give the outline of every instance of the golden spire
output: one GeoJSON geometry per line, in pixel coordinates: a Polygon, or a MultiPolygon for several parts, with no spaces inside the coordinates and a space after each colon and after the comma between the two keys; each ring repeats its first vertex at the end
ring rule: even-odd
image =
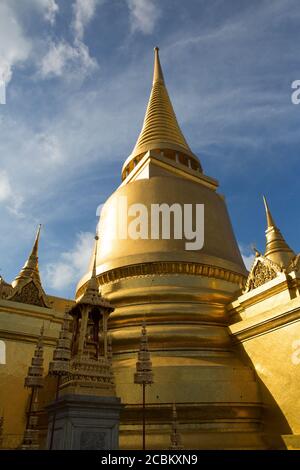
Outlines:
{"type": "Polygon", "coordinates": [[[263,196],[266,214],[267,223],[266,236],[266,247],[265,256],[272,261],[283,267],[287,267],[292,259],[296,256],[292,249],[287,244],[279,229],[276,225],[272,216],[267,202],[265,196],[263,196]]]}
{"type": "Polygon", "coordinates": [[[24,266],[18,275],[13,282],[12,285],[15,289],[20,284],[28,281],[28,279],[34,279],[41,283],[39,274],[38,263],[38,250],[41,227],[41,224],[40,224],[37,231],[33,247],[31,252],[24,266]]]}
{"type": "Polygon", "coordinates": [[[39,271],[38,262],[38,248],[41,229],[41,225],[39,225],[32,250],[24,266],[12,283],[13,290],[9,299],[14,301],[26,303],[45,307],[49,307],[48,299],[42,287],[39,271]]]}
{"type": "Polygon", "coordinates": [[[132,153],[123,166],[127,167],[129,163],[138,156],[148,151],[157,149],[161,151],[166,150],[170,150],[177,152],[188,156],[197,161],[197,166],[199,166],[199,160],[192,152],[186,141],[177,121],[165,84],[159,57],[159,48],[155,46],[154,53],[154,64],[153,83],[149,101],[146,112],[142,129],[132,153]]]}

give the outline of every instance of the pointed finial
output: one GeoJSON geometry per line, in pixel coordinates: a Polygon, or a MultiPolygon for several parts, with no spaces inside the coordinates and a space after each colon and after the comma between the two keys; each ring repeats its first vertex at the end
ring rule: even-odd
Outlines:
{"type": "Polygon", "coordinates": [[[97,260],[97,245],[99,238],[98,234],[96,232],[95,238],[94,236],[95,242],[94,258],[92,274],[92,278],[96,278],[96,274],[97,260]]]}
{"type": "Polygon", "coordinates": [[[39,257],[38,256],[38,248],[40,235],[41,229],[41,224],[39,224],[36,235],[35,241],[32,249],[31,256],[39,257]]]}
{"type": "Polygon", "coordinates": [[[267,228],[276,227],[276,225],[270,211],[267,201],[265,196],[263,194],[263,199],[265,207],[267,222],[267,228]]]}
{"type": "Polygon", "coordinates": [[[154,49],[154,69],[153,80],[153,84],[158,81],[162,83],[164,83],[164,79],[162,70],[159,57],[159,48],[156,46],[154,49]]]}
{"type": "MultiPolygon", "coordinates": [[[[97,278],[96,270],[97,264],[97,244],[99,237],[96,232],[95,239],[95,245],[93,259],[93,264],[91,276],[86,285],[86,288],[83,295],[76,300],[76,304],[84,304],[101,306],[111,313],[114,309],[110,303],[103,298],[99,289],[99,284],[97,278]]],[[[69,313],[73,316],[72,308],[69,313]]]]}
{"type": "Polygon", "coordinates": [[[261,253],[257,249],[254,243],[252,243],[251,246],[251,248],[253,252],[255,255],[255,257],[260,257],[261,255],[261,253]]]}

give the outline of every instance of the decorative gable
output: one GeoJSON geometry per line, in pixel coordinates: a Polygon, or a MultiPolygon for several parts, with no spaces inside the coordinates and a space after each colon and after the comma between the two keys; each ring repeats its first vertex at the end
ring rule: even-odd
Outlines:
{"type": "Polygon", "coordinates": [[[30,280],[29,282],[19,289],[15,289],[9,299],[16,302],[21,302],[27,304],[44,307],[48,308],[49,306],[47,302],[46,296],[42,289],[36,285],[34,280],[30,280]]]}
{"type": "Polygon", "coordinates": [[[263,256],[257,256],[251,269],[243,293],[246,293],[256,288],[277,277],[278,273],[282,272],[282,268],[274,262],[263,256]]]}

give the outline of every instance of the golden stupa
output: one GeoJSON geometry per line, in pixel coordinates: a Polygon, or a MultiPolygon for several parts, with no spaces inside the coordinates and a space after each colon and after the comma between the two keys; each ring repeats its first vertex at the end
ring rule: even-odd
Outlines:
{"type": "MultiPolygon", "coordinates": [[[[142,129],[133,151],[124,163],[122,171],[122,183],[107,201],[103,208],[99,226],[100,235],[97,262],[97,275],[103,296],[116,307],[109,320],[109,329],[112,335],[117,392],[125,406],[121,421],[120,447],[124,449],[135,449],[141,447],[141,395],[139,387],[133,384],[142,321],[147,323],[155,383],[147,389],[147,448],[168,449],[170,430],[170,411],[175,401],[181,425],[180,431],[186,448],[264,448],[260,433],[262,406],[253,369],[243,363],[234,351],[228,328],[227,305],[244,284],[247,274],[232,228],[224,199],[217,191],[218,181],[203,174],[201,164],[188,145],[179,126],[167,91],[160,63],[158,48],[155,48],[153,85],[142,129]],[[117,222],[118,213],[115,209],[117,201],[126,196],[128,205],[143,204],[151,211],[150,204],[204,204],[204,247],[200,250],[185,250],[185,239],[146,239],[116,238],[113,232],[117,222]]],[[[79,282],[77,295],[81,295],[90,276],[90,271],[79,282]]]]}
{"type": "MultiPolygon", "coordinates": [[[[300,449],[300,257],[288,244],[274,220],[266,200],[266,247],[263,255],[257,250],[250,272],[246,271],[235,238],[223,196],[217,192],[218,182],[204,174],[200,162],[189,146],[179,127],[165,84],[156,47],[153,85],[142,130],[133,151],[122,167],[122,182],[103,207],[98,228],[99,235],[87,274],[80,280],[77,291],[77,304],[84,300],[92,303],[99,286],[105,302],[115,308],[108,318],[109,341],[106,348],[110,366],[113,361],[116,394],[123,402],[120,427],[120,449],[141,449],[145,439],[145,449],[170,449],[170,434],[173,449],[300,449]],[[187,240],[191,244],[192,240],[184,229],[184,237],[179,237],[175,207],[200,205],[203,209],[204,244],[187,249],[187,240]],[[171,233],[153,231],[152,208],[164,206],[170,209],[169,217],[174,219],[174,229],[171,233]],[[176,436],[172,411],[176,402],[176,436]],[[147,212],[135,218],[141,208],[147,212]],[[145,333],[141,340],[141,327],[145,333]]],[[[74,300],[50,296],[43,289],[38,262],[39,228],[33,247],[23,268],[11,284],[0,277],[0,449],[20,449],[27,427],[30,396],[24,385],[24,380],[43,326],[44,371],[43,386],[36,405],[38,410],[39,449],[47,448],[48,407],[55,397],[58,383],[49,370],[66,312],[77,307],[74,300]]],[[[93,397],[98,394],[88,365],[86,377],[93,397]]],[[[88,328],[86,339],[90,345],[90,332],[88,328]]],[[[197,224],[197,212],[192,222],[197,224]]]]}

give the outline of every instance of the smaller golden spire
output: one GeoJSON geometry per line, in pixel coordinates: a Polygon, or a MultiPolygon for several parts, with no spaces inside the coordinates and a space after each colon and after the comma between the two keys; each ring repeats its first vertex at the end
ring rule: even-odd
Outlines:
{"type": "Polygon", "coordinates": [[[39,241],[41,229],[41,224],[39,224],[36,235],[32,250],[24,266],[18,275],[13,282],[12,285],[15,288],[21,283],[30,279],[36,279],[40,284],[40,280],[38,264],[38,251],[39,241]]]}
{"type": "Polygon", "coordinates": [[[41,229],[41,225],[39,225],[33,246],[30,254],[24,266],[12,283],[13,290],[9,299],[18,302],[26,303],[44,307],[50,307],[48,299],[43,289],[39,273],[38,258],[38,253],[39,241],[41,229]]]}
{"type": "Polygon", "coordinates": [[[99,292],[99,289],[96,275],[97,257],[97,246],[99,238],[97,234],[96,233],[95,238],[94,256],[92,272],[91,277],[88,283],[86,291],[86,295],[89,291],[89,293],[97,293],[98,296],[99,292]]]}
{"type": "Polygon", "coordinates": [[[96,273],[97,259],[97,246],[99,239],[98,235],[96,233],[95,239],[94,258],[92,272],[91,277],[87,283],[86,289],[83,295],[75,303],[81,304],[96,305],[101,307],[106,308],[110,311],[113,311],[113,308],[111,304],[105,300],[103,298],[100,292],[96,273]]]}
{"type": "Polygon", "coordinates": [[[265,257],[276,263],[280,266],[286,268],[290,263],[292,259],[296,256],[293,250],[289,247],[279,229],[276,225],[273,218],[271,213],[265,196],[263,196],[266,214],[267,223],[266,236],[266,246],[265,257]]]}

